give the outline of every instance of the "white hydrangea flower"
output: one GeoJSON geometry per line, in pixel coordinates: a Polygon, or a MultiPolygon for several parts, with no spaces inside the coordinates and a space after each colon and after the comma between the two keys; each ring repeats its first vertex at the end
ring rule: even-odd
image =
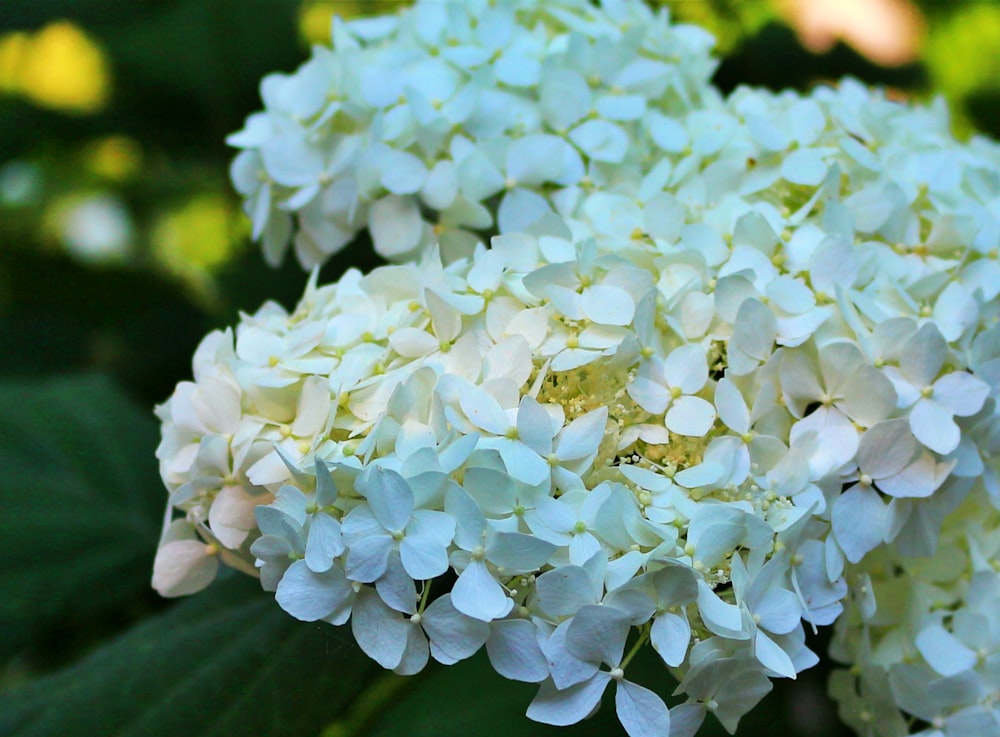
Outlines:
{"type": "Polygon", "coordinates": [[[830,688],[845,721],[861,733],[913,735],[924,737],[951,737],[994,734],[1000,729],[1000,684],[996,666],[1000,658],[1000,574],[997,570],[1000,551],[1000,511],[990,506],[981,488],[946,518],[933,556],[918,558],[905,558],[888,547],[869,557],[851,575],[859,582],[847,614],[838,623],[831,653],[838,659],[852,664],[851,670],[834,672],[830,688]],[[909,726],[914,720],[927,726],[916,731],[909,726]]]}
{"type": "Polygon", "coordinates": [[[292,76],[270,76],[261,86],[266,108],[229,140],[241,149],[231,171],[270,262],[280,261],[291,237],[303,265],[318,265],[367,226],[382,256],[420,261],[309,287],[293,313],[270,303],[230,332],[209,335],[196,354],[193,374],[158,411],[164,427],[158,455],[170,498],[153,582],[166,596],[191,593],[211,582],[218,560],[254,573],[292,617],[350,625],[362,649],[383,666],[410,675],[429,662],[455,663],[483,647],[502,676],[541,684],[528,716],[560,725],[586,717],[613,680],[619,717],[630,735],[693,735],[709,712],[730,732],[779,677],[792,677],[815,662],[802,628],[838,621],[851,580],[855,590],[835,650],[858,671],[837,676],[832,687],[861,734],[904,735],[907,714],[932,724],[925,736],[989,734],[996,721],[994,595],[995,517],[1000,501],[997,391],[1000,218],[1000,147],[984,138],[961,144],[950,134],[944,105],[904,106],[851,80],[807,94],[740,89],[725,99],[708,86],[710,39],[634,2],[420,2],[398,17],[334,24],[334,50],[320,49],[292,76]],[[671,708],[625,675],[633,653],[650,641],[689,699],[671,708]],[[926,573],[904,556],[932,556],[926,573]],[[500,232],[485,249],[476,233],[500,232]],[[908,614],[882,605],[911,600],[908,614]]]}
{"type": "MultiPolygon", "coordinates": [[[[659,256],[643,249],[626,258],[618,243],[546,218],[529,233],[499,236],[468,258],[444,264],[437,255],[321,286],[311,281],[300,304],[290,313],[270,303],[230,332],[210,335],[196,356],[195,373],[159,411],[164,424],[160,466],[171,494],[167,533],[157,561],[157,585],[164,594],[186,594],[210,582],[215,556],[258,573],[281,607],[299,619],[350,625],[361,647],[383,666],[408,675],[432,659],[451,664],[486,646],[492,663],[504,676],[542,684],[528,715],[557,724],[585,717],[613,680],[620,719],[631,735],[664,734],[669,722],[684,734],[712,711],[729,730],[768,689],[772,677],[792,677],[817,661],[804,643],[804,627],[833,623],[848,592],[843,570],[888,541],[907,551],[931,545],[946,514],[977,488],[974,475],[992,463],[995,393],[988,342],[943,344],[947,355],[932,371],[975,387],[977,409],[955,411],[960,442],[945,455],[928,446],[913,432],[912,405],[897,399],[897,373],[907,375],[911,336],[936,329],[933,316],[920,326],[909,316],[875,323],[842,301],[830,302],[806,337],[785,343],[776,328],[741,343],[738,372],[728,362],[747,320],[777,322],[796,310],[794,286],[768,291],[765,266],[720,276],[731,258],[706,259],[697,237],[659,256]],[[672,710],[625,674],[631,657],[622,650],[628,640],[655,647],[690,699],[672,710]],[[709,312],[703,329],[689,330],[675,305],[702,300],[709,312]],[[437,582],[451,571],[451,589],[437,582]]],[[[947,639],[932,629],[923,639],[929,652],[947,639]]]]}
{"type": "Polygon", "coordinates": [[[546,213],[560,210],[559,201],[603,175],[596,170],[636,166],[641,160],[631,143],[698,102],[716,65],[708,53],[714,39],[698,27],[671,24],[665,10],[654,12],[641,2],[605,2],[597,6],[583,0],[507,0],[497,3],[422,0],[398,16],[333,23],[333,48],[315,47],[311,58],[292,74],[271,74],[261,83],[265,110],[251,115],[242,129],[227,140],[241,150],[230,171],[269,264],[281,262],[291,239],[303,267],[318,265],[351,241],[360,228],[369,228],[378,254],[398,261],[435,242],[449,258],[468,255],[478,239],[473,231],[518,232],[546,213]]]}

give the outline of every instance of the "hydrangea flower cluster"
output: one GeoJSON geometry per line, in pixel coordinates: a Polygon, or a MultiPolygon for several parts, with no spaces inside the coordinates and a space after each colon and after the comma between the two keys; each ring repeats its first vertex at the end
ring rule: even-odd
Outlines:
{"type": "Polygon", "coordinates": [[[266,76],[261,87],[265,110],[249,116],[244,129],[227,140],[243,150],[233,162],[232,177],[269,263],[279,263],[292,239],[298,259],[307,268],[323,262],[367,227],[379,254],[397,260],[412,256],[421,248],[438,243],[447,259],[470,254],[482,231],[516,232],[556,205],[564,189],[591,188],[614,180],[621,171],[643,166],[635,141],[670,139],[674,117],[697,103],[716,64],[708,53],[714,39],[701,28],[669,23],[665,9],[654,13],[642,2],[615,0],[596,6],[584,0],[517,0],[449,2],[427,0],[396,16],[333,23],[333,48],[315,46],[312,57],[293,74],[266,76]]]}
{"type": "Polygon", "coordinates": [[[961,144],[951,136],[944,106],[903,106],[850,80],[805,94],[741,89],[724,98],[708,85],[710,38],[632,1],[420,3],[397,17],[334,24],[334,51],[319,48],[297,73],[264,80],[265,105],[230,142],[242,148],[232,171],[269,261],[279,261],[291,237],[303,265],[317,265],[367,226],[381,254],[411,261],[319,285],[315,272],[293,312],[269,302],[231,331],[212,332],[194,354],[194,374],[162,407],[161,475],[171,493],[153,583],[165,596],[192,593],[211,583],[221,561],[257,576],[292,617],[349,626],[363,650],[388,670],[416,674],[431,658],[450,665],[484,648],[498,674],[540,685],[527,715],[545,723],[571,724],[589,715],[613,682],[618,716],[631,737],[690,737],[711,712],[730,732],[779,677],[791,678],[818,659],[805,645],[804,628],[839,623],[834,655],[854,665],[832,685],[858,734],[899,737],[928,722],[924,737],[996,733],[996,591],[1000,361],[1000,146],[980,138],[961,144]],[[679,684],[674,707],[626,676],[634,654],[649,642],[679,684]]]}
{"type": "Polygon", "coordinates": [[[1000,734],[1000,543],[1000,512],[977,493],[946,518],[936,553],[928,557],[904,557],[890,547],[881,549],[850,574],[863,582],[837,626],[833,654],[853,667],[834,673],[830,689],[840,705],[841,717],[861,734],[889,737],[917,734],[921,737],[959,737],[1000,734]],[[910,732],[915,722],[919,731],[910,732]]]}
{"type": "Polygon", "coordinates": [[[210,334],[196,354],[194,382],[184,383],[159,411],[165,425],[160,466],[182,517],[169,523],[157,560],[155,583],[164,594],[188,593],[211,581],[218,553],[259,574],[284,609],[301,620],[349,621],[360,647],[385,667],[413,674],[431,657],[450,664],[486,646],[496,670],[507,677],[542,683],[528,716],[554,724],[570,724],[589,714],[610,682],[616,681],[618,713],[631,735],[664,734],[671,718],[657,695],[624,677],[634,647],[650,640],[690,700],[674,708],[675,734],[692,733],[709,710],[729,729],[769,690],[771,676],[791,677],[817,660],[804,644],[803,626],[833,623],[847,591],[843,569],[889,538],[934,545],[933,516],[944,489],[968,490],[966,479],[982,468],[977,422],[961,428],[952,417],[977,419],[992,389],[963,360],[991,366],[996,330],[979,335],[970,354],[949,346],[934,319],[895,318],[888,333],[877,324],[867,337],[879,352],[870,356],[842,311],[816,301],[804,278],[777,274],[756,293],[752,273],[712,270],[698,248],[628,260],[591,238],[579,242],[559,220],[547,220],[531,233],[494,237],[492,247],[444,267],[435,253],[419,263],[352,273],[323,288],[312,283],[294,313],[269,303],[232,332],[210,334]],[[945,450],[924,439],[921,402],[940,404],[957,436],[945,450]],[[784,303],[804,291],[818,313],[808,335],[784,332],[784,303]],[[701,273],[678,297],[670,273],[679,261],[701,273]],[[431,596],[432,583],[448,573],[455,583],[431,596]]]}

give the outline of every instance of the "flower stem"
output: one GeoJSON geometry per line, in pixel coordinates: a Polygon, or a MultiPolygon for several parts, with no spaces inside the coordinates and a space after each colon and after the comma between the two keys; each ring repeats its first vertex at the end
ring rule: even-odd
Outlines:
{"type": "Polygon", "coordinates": [[[619,667],[624,670],[639,650],[649,639],[651,625],[647,623],[640,626],[639,636],[631,648],[622,661],[619,667]]]}

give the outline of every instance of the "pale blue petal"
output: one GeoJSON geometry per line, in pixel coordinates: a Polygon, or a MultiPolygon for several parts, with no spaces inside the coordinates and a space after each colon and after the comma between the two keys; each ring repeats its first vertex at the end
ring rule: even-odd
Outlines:
{"type": "Polygon", "coordinates": [[[957,415],[963,417],[973,415],[981,409],[990,392],[989,385],[971,374],[963,371],[957,371],[944,375],[933,384],[933,399],[947,406],[957,415]]]}
{"type": "Polygon", "coordinates": [[[602,671],[587,680],[562,690],[557,689],[551,680],[543,681],[536,696],[527,709],[526,715],[534,721],[559,726],[565,726],[577,723],[586,717],[599,705],[602,695],[610,681],[610,675],[602,671]]]}
{"type": "Polygon", "coordinates": [[[518,411],[517,420],[518,435],[521,441],[541,457],[547,457],[552,449],[553,431],[551,417],[536,400],[529,396],[525,396],[521,401],[518,411]]]}
{"type": "Polygon", "coordinates": [[[433,655],[435,651],[456,661],[468,658],[480,649],[489,637],[490,625],[462,614],[452,604],[450,595],[445,595],[435,600],[423,614],[422,623],[424,629],[431,641],[433,655]]]}
{"type": "Polygon", "coordinates": [[[598,663],[602,662],[610,666],[617,666],[621,661],[630,627],[629,617],[626,613],[613,607],[593,604],[588,604],[580,608],[572,619],[566,633],[566,649],[575,657],[586,662],[598,663]]]}
{"type": "Polygon", "coordinates": [[[545,573],[536,580],[536,591],[541,609],[551,616],[558,617],[574,614],[583,604],[594,604],[595,600],[591,591],[591,581],[587,571],[578,566],[564,566],[545,573]]]}
{"type": "Polygon", "coordinates": [[[923,628],[916,638],[916,645],[922,656],[933,669],[943,676],[953,676],[976,665],[977,659],[976,653],[966,646],[953,635],[938,624],[932,624],[923,628]]]}
{"type": "Polygon", "coordinates": [[[548,675],[548,667],[544,656],[537,642],[536,627],[531,621],[520,619],[509,619],[493,622],[486,645],[487,652],[492,666],[503,677],[519,681],[537,683],[543,681],[548,675]]]}
{"type": "Polygon", "coordinates": [[[910,415],[910,426],[914,435],[921,443],[934,452],[944,455],[952,452],[957,448],[961,438],[960,429],[954,421],[952,409],[932,399],[920,399],[912,409],[910,415]]]}
{"type": "Polygon", "coordinates": [[[366,654],[386,669],[392,669],[398,666],[403,658],[412,625],[398,613],[388,608],[372,589],[362,589],[355,600],[351,620],[352,632],[357,643],[366,654]]]}
{"type": "Polygon", "coordinates": [[[668,666],[677,667],[683,662],[687,652],[691,637],[690,625],[685,618],[675,614],[665,613],[656,617],[650,631],[651,642],[654,648],[668,666]]]}
{"type": "Polygon", "coordinates": [[[513,604],[498,581],[492,576],[484,562],[480,560],[472,560],[458,578],[451,591],[452,603],[457,610],[466,615],[485,622],[501,618],[509,613],[513,604]]]}
{"type": "Polygon", "coordinates": [[[513,532],[500,532],[493,537],[487,549],[487,559],[497,566],[504,569],[505,575],[514,575],[536,571],[544,564],[556,549],[554,544],[530,535],[513,532]]]}
{"type": "Polygon", "coordinates": [[[407,640],[403,656],[398,665],[393,669],[396,674],[407,676],[421,672],[428,662],[430,653],[426,636],[419,626],[410,624],[408,629],[407,640]]]}
{"type": "Polygon", "coordinates": [[[699,582],[698,607],[703,621],[710,631],[721,636],[733,639],[744,640],[749,638],[750,634],[744,629],[742,613],[740,607],[725,602],[717,595],[703,582],[699,582]]]}
{"type": "Polygon", "coordinates": [[[670,737],[695,737],[703,722],[707,711],[701,703],[688,702],[675,706],[670,709],[671,720],[670,737]]]}
{"type": "Polygon", "coordinates": [[[850,562],[856,563],[883,541],[887,531],[887,508],[876,491],[859,483],[838,497],[832,506],[831,519],[834,534],[837,542],[850,562]]]}
{"type": "Polygon", "coordinates": [[[428,580],[434,578],[448,570],[447,548],[428,537],[418,536],[407,536],[400,542],[399,549],[404,569],[415,580],[428,580]]]}
{"type": "Polygon", "coordinates": [[[560,431],[557,441],[555,451],[558,457],[562,461],[584,458],[596,452],[603,437],[606,427],[608,415],[608,408],[603,406],[576,419],[560,431]]]}
{"type": "Polygon", "coordinates": [[[616,710],[620,721],[629,737],[670,737],[670,715],[666,706],[660,697],[648,689],[626,680],[622,680],[617,684],[616,695],[616,710]]]}
{"type": "Polygon", "coordinates": [[[414,504],[413,495],[405,479],[395,471],[379,466],[371,470],[362,489],[367,499],[373,515],[384,528],[391,532],[399,532],[405,528],[410,519],[414,504]]]}
{"type": "Polygon", "coordinates": [[[341,534],[341,527],[339,522],[325,513],[320,512],[312,516],[309,526],[305,552],[305,560],[309,568],[315,572],[322,572],[330,569],[333,564],[335,558],[342,554],[345,549],[341,534]]]}
{"type": "Polygon", "coordinates": [[[393,541],[390,536],[382,534],[360,539],[353,543],[348,550],[345,565],[347,576],[352,580],[364,583],[373,582],[385,573],[388,556],[393,546],[393,541]]]}
{"type": "Polygon", "coordinates": [[[402,566],[398,551],[392,551],[388,557],[386,571],[375,583],[376,591],[384,603],[394,610],[407,614],[413,614],[416,610],[416,604],[417,596],[414,581],[406,573],[402,566]]]}
{"type": "Polygon", "coordinates": [[[665,425],[670,431],[680,435],[695,437],[702,437],[707,434],[715,422],[716,412],[713,405],[700,397],[690,396],[682,396],[675,399],[665,416],[665,425]]]}
{"type": "Polygon", "coordinates": [[[755,657],[762,665],[780,676],[788,678],[794,678],[796,674],[795,668],[787,653],[763,632],[758,630],[755,637],[754,646],[755,657]]]}
{"type": "Polygon", "coordinates": [[[351,594],[351,587],[340,568],[336,567],[324,573],[311,572],[303,560],[299,560],[292,564],[285,573],[277,587],[276,600],[283,609],[294,617],[303,621],[315,621],[327,616],[351,594]]]}

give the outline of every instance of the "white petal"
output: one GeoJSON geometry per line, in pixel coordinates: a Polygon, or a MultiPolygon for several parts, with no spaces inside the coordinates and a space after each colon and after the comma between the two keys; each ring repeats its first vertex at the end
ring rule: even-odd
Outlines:
{"type": "Polygon", "coordinates": [[[933,624],[924,628],[916,637],[916,644],[921,654],[932,668],[943,676],[951,676],[973,667],[977,661],[976,653],[967,647],[953,635],[939,625],[933,624]]]}
{"type": "Polygon", "coordinates": [[[404,568],[409,575],[415,580],[429,580],[445,572],[448,568],[447,549],[436,541],[426,537],[415,535],[407,535],[400,543],[399,549],[404,568]]]}
{"type": "Polygon", "coordinates": [[[910,415],[910,426],[914,435],[923,445],[937,453],[945,455],[956,449],[961,438],[960,429],[954,421],[951,409],[932,399],[920,399],[912,409],[910,415]]]}
{"type": "Polygon", "coordinates": [[[487,550],[487,558],[497,566],[502,567],[507,575],[514,575],[538,570],[548,559],[556,549],[556,545],[533,536],[515,532],[499,532],[493,538],[487,550]]]}
{"type": "Polygon", "coordinates": [[[459,398],[460,405],[467,418],[478,427],[494,435],[504,435],[511,426],[509,419],[495,398],[487,392],[477,387],[470,386],[461,391],[459,398]]]}
{"type": "Polygon", "coordinates": [[[594,119],[587,121],[570,131],[569,138],[589,157],[597,161],[616,163],[623,161],[628,148],[628,136],[620,126],[603,120],[594,119]]]}
{"type": "Polygon", "coordinates": [[[412,154],[385,147],[380,153],[377,160],[379,169],[381,173],[381,181],[386,190],[397,195],[405,195],[417,193],[423,186],[427,176],[427,168],[421,160],[412,154]]]}
{"type": "Polygon", "coordinates": [[[715,409],[712,404],[703,399],[693,396],[682,396],[675,400],[667,412],[665,418],[665,425],[672,432],[682,435],[696,437],[702,437],[709,432],[713,425],[716,417],[715,409]]]}
{"type": "Polygon", "coordinates": [[[537,84],[541,70],[541,65],[537,60],[524,56],[516,56],[504,54],[494,64],[494,68],[498,81],[514,87],[528,87],[537,84]]]}
{"type": "Polygon", "coordinates": [[[375,583],[377,593],[385,604],[396,611],[406,614],[415,614],[417,596],[415,583],[406,573],[402,565],[398,552],[393,551],[390,555],[385,573],[375,583]]]}
{"type": "Polygon", "coordinates": [[[706,714],[706,709],[702,704],[694,702],[686,702],[675,706],[670,709],[671,721],[670,737],[695,737],[703,722],[706,714]]]}
{"type": "Polygon", "coordinates": [[[801,609],[798,598],[793,592],[787,589],[772,586],[764,593],[753,607],[754,618],[760,628],[774,634],[781,635],[791,632],[798,624],[801,617],[801,609]]]}
{"type": "Polygon", "coordinates": [[[932,398],[950,408],[955,415],[963,417],[973,415],[981,409],[990,392],[990,388],[985,382],[969,373],[958,371],[944,375],[934,383],[932,398]]]}
{"type": "Polygon", "coordinates": [[[678,615],[664,612],[655,618],[650,633],[652,645],[667,665],[673,667],[679,666],[686,656],[691,637],[691,629],[686,619],[678,615]]]}
{"type": "Polygon", "coordinates": [[[673,350],[665,360],[663,365],[664,375],[669,385],[678,388],[685,394],[692,394],[700,390],[708,380],[708,368],[704,349],[698,344],[689,344],[673,350]]]}
{"type": "Polygon", "coordinates": [[[659,383],[640,376],[627,385],[627,393],[640,407],[650,413],[656,415],[663,413],[669,404],[671,397],[665,386],[659,383]]]}
{"type": "Polygon", "coordinates": [[[849,561],[856,563],[883,541],[887,525],[887,509],[876,491],[859,483],[837,498],[832,507],[832,521],[833,531],[837,541],[849,561]]]}
{"type": "Polygon", "coordinates": [[[608,415],[608,407],[600,407],[574,420],[560,431],[557,440],[555,451],[561,461],[573,460],[587,457],[596,452],[603,437],[606,427],[608,415]]]}
{"type": "Polygon", "coordinates": [[[425,330],[409,327],[403,327],[393,332],[389,337],[389,344],[394,351],[406,358],[415,358],[431,354],[439,349],[441,342],[425,330]]]}
{"type": "Polygon", "coordinates": [[[544,655],[538,645],[535,626],[530,620],[516,619],[495,621],[491,627],[489,638],[486,643],[487,652],[492,666],[501,676],[514,680],[537,683],[543,681],[548,675],[548,667],[544,655]]]}
{"type": "Polygon", "coordinates": [[[725,475],[725,468],[719,464],[711,462],[704,462],[686,469],[676,474],[674,481],[681,486],[688,488],[693,488],[710,485],[719,481],[725,475]]]}
{"type": "Polygon", "coordinates": [[[507,150],[507,174],[519,185],[533,186],[556,179],[562,171],[564,140],[555,135],[532,134],[515,140],[507,150]]]}
{"type": "Polygon", "coordinates": [[[897,474],[912,461],[919,448],[904,418],[880,422],[863,434],[860,440],[858,452],[858,463],[860,470],[876,479],[885,478],[897,474]]]}
{"type": "Polygon", "coordinates": [[[457,610],[471,617],[487,622],[503,617],[510,611],[512,603],[497,580],[491,575],[485,563],[481,560],[472,560],[459,577],[451,590],[452,602],[457,610]]]}
{"type": "Polygon", "coordinates": [[[398,472],[382,467],[375,467],[370,472],[363,490],[373,515],[384,528],[390,532],[402,531],[410,519],[414,504],[413,495],[405,479],[398,472]]]}
{"type": "Polygon", "coordinates": [[[878,487],[884,493],[899,498],[925,498],[934,493],[944,482],[948,477],[953,466],[952,462],[938,463],[931,452],[923,450],[910,464],[893,476],[878,480],[878,487]]]}
{"type": "Polygon", "coordinates": [[[247,537],[250,531],[256,527],[254,510],[262,498],[249,495],[241,485],[228,485],[223,487],[212,502],[209,512],[209,524],[212,532],[222,545],[231,549],[239,548],[247,537]]]}
{"type": "Polygon", "coordinates": [[[698,608],[704,622],[710,631],[721,636],[736,639],[748,639],[749,635],[743,628],[743,620],[740,607],[725,602],[717,595],[703,582],[699,582],[698,608]]]}
{"type": "Polygon", "coordinates": [[[616,697],[616,710],[620,721],[629,737],[670,737],[670,716],[666,706],[660,697],[648,689],[626,680],[622,680],[617,684],[616,697]]]}
{"type": "Polygon", "coordinates": [[[789,154],[783,158],[781,168],[782,177],[788,181],[797,184],[814,186],[822,183],[828,168],[818,151],[811,149],[799,149],[789,154]]]}
{"type": "Polygon", "coordinates": [[[934,381],[944,362],[947,350],[947,343],[933,323],[926,323],[905,343],[900,356],[900,366],[907,379],[919,388],[929,385],[934,381]]]}
{"type": "Polygon", "coordinates": [[[398,666],[403,658],[412,625],[398,613],[388,608],[372,590],[363,588],[354,602],[351,621],[353,635],[358,644],[366,654],[386,669],[392,669],[398,666]]]}
{"type": "Polygon", "coordinates": [[[157,551],[154,563],[152,586],[161,596],[172,597],[189,595],[203,589],[214,580],[218,569],[218,557],[210,553],[207,545],[199,540],[189,539],[169,542],[161,546],[157,551]]]}
{"type": "Polygon", "coordinates": [[[420,627],[411,624],[408,628],[406,644],[403,657],[393,671],[400,675],[413,675],[423,670],[429,659],[429,649],[427,639],[420,627]]]}
{"type": "Polygon", "coordinates": [[[526,231],[541,218],[552,211],[550,204],[544,197],[532,191],[522,188],[517,188],[506,193],[500,203],[497,213],[497,224],[501,233],[520,233],[526,231]]]}
{"type": "Polygon", "coordinates": [[[730,429],[741,434],[748,432],[750,425],[750,414],[745,401],[739,390],[731,380],[724,377],[717,383],[715,391],[715,405],[722,420],[730,429]]]}
{"type": "Polygon", "coordinates": [[[335,558],[344,552],[345,548],[341,535],[341,527],[338,521],[325,513],[321,512],[313,516],[310,522],[306,544],[305,559],[307,566],[313,571],[319,573],[329,570],[333,564],[335,558]]]}
{"type": "Polygon", "coordinates": [[[369,211],[369,227],[376,251],[381,255],[388,258],[399,256],[412,250],[418,245],[422,237],[424,224],[415,198],[397,195],[389,195],[374,202],[369,211]]]}
{"type": "Polygon", "coordinates": [[[800,438],[810,432],[815,432],[821,442],[808,460],[813,479],[818,479],[848,463],[853,459],[859,446],[859,434],[853,423],[836,408],[822,406],[792,426],[789,437],[793,444],[800,438]]]}
{"type": "Polygon", "coordinates": [[[600,702],[602,695],[610,680],[610,675],[603,671],[596,674],[591,678],[562,690],[556,689],[551,680],[543,681],[536,696],[527,709],[526,715],[534,721],[559,726],[565,726],[576,723],[588,716],[600,702]]]}
{"type": "MultiPolygon", "coordinates": [[[[530,486],[535,486],[544,482],[550,475],[550,465],[534,451],[522,442],[501,438],[498,449],[505,466],[512,477],[530,486]]],[[[479,447],[489,447],[484,441],[479,447]]]]}
{"type": "Polygon", "coordinates": [[[387,559],[393,543],[392,538],[387,535],[377,535],[372,537],[363,538],[352,543],[348,551],[345,563],[347,575],[353,580],[366,583],[375,581],[386,571],[387,559]]]}
{"type": "Polygon", "coordinates": [[[276,600],[283,609],[294,617],[303,621],[315,621],[326,617],[346,599],[351,592],[350,584],[338,566],[324,573],[316,573],[310,570],[302,559],[292,564],[285,573],[277,587],[276,600]]]}
{"type": "Polygon", "coordinates": [[[795,668],[787,653],[762,631],[757,631],[754,646],[755,657],[765,667],[783,677],[794,678],[796,674],[795,668]]]}
{"type": "Polygon", "coordinates": [[[630,626],[629,617],[625,612],[610,606],[587,604],[578,610],[570,623],[566,632],[566,649],[575,657],[586,662],[597,663],[601,662],[616,667],[621,661],[630,626]]]}
{"type": "Polygon", "coordinates": [[[536,580],[536,591],[541,609],[547,614],[556,617],[574,614],[582,605],[595,603],[591,590],[591,579],[583,568],[576,566],[562,566],[545,573],[536,580]]]}
{"type": "Polygon", "coordinates": [[[551,421],[548,414],[536,400],[529,396],[525,396],[522,400],[518,411],[517,422],[518,435],[522,442],[536,452],[539,456],[546,457],[552,451],[553,430],[551,421]]]}
{"type": "Polygon", "coordinates": [[[423,627],[431,641],[433,655],[437,651],[436,658],[441,659],[438,655],[443,654],[456,661],[464,659],[471,656],[483,646],[489,637],[490,627],[487,623],[468,617],[457,611],[451,601],[450,595],[445,595],[435,600],[424,613],[422,620],[423,627]]]}
{"type": "Polygon", "coordinates": [[[597,324],[621,326],[630,325],[635,313],[635,304],[631,296],[624,290],[618,287],[598,284],[586,288],[581,296],[580,303],[582,310],[587,318],[597,324]]]}

